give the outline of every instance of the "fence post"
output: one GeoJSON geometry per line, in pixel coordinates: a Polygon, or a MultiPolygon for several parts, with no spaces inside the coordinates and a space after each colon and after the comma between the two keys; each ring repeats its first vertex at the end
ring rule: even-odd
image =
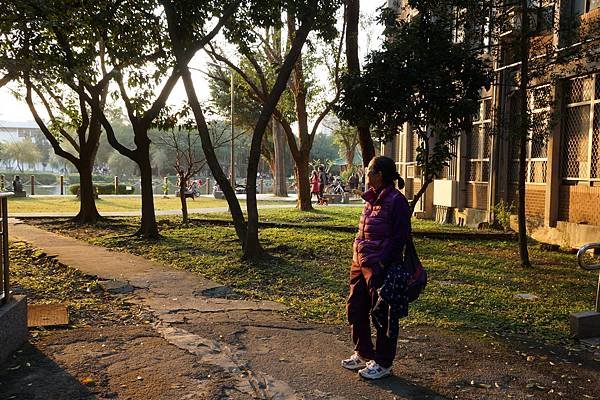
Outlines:
{"type": "Polygon", "coordinates": [[[5,177],[4,175],[0,175],[0,190],[4,191],[5,189],[5,177]]]}
{"type": "Polygon", "coordinates": [[[168,178],[166,175],[163,180],[163,193],[166,198],[168,195],[168,189],[169,187],[168,178]]]}
{"type": "Polygon", "coordinates": [[[30,179],[31,191],[31,195],[35,195],[35,176],[33,175],[31,175],[30,179]]]}
{"type": "Polygon", "coordinates": [[[211,179],[208,177],[207,176],[206,183],[206,189],[207,193],[205,194],[210,195],[210,191],[211,179]]]}
{"type": "Polygon", "coordinates": [[[264,192],[264,180],[262,177],[260,180],[260,189],[259,194],[265,193],[264,192]]]}
{"type": "Polygon", "coordinates": [[[64,175],[61,175],[60,178],[60,195],[64,195],[64,175]]]}
{"type": "Polygon", "coordinates": [[[118,194],[119,181],[119,177],[117,176],[115,176],[114,179],[114,193],[115,195],[118,194]]]}

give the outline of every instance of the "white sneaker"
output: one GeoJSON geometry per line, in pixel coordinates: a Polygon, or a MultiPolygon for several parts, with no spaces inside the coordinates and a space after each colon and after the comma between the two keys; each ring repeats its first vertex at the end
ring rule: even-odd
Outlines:
{"type": "Polygon", "coordinates": [[[366,367],[368,361],[361,358],[360,358],[358,354],[354,353],[349,359],[342,360],[341,363],[342,367],[346,368],[347,369],[355,371],[366,367]]]}
{"type": "Polygon", "coordinates": [[[386,368],[382,367],[373,360],[367,363],[365,368],[359,370],[360,376],[366,379],[372,379],[370,380],[380,379],[387,376],[391,375],[392,367],[386,368]]]}

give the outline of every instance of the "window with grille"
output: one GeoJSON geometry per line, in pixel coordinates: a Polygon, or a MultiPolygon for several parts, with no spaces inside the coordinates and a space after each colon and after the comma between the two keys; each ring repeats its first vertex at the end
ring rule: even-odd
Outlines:
{"type": "Polygon", "coordinates": [[[417,164],[417,150],[419,146],[420,140],[419,136],[415,129],[411,128],[408,133],[408,145],[407,147],[405,164],[407,168],[407,178],[411,178],[420,177],[420,173],[417,164]]]}
{"type": "Polygon", "coordinates": [[[561,170],[563,180],[575,183],[579,181],[600,181],[600,153],[598,147],[600,143],[600,75],[594,74],[572,79],[567,82],[566,93],[566,106],[562,136],[562,157],[561,170]]]}
{"type": "Polygon", "coordinates": [[[571,15],[581,15],[600,7],[600,0],[571,0],[571,15]]]}
{"type": "MultiPolygon", "coordinates": [[[[528,95],[528,106],[530,113],[531,120],[527,143],[526,156],[527,167],[526,174],[526,183],[535,184],[545,184],[547,176],[547,152],[548,138],[550,134],[551,124],[551,93],[549,84],[533,88],[528,95]]],[[[518,182],[519,164],[519,139],[517,134],[511,134],[512,166],[510,176],[512,182],[518,182]]],[[[511,97],[510,114],[514,116],[518,116],[519,95],[517,94],[511,97]]],[[[511,129],[518,129],[514,125],[511,129]]]]}
{"type": "Polygon", "coordinates": [[[467,138],[467,178],[469,182],[488,182],[489,178],[489,161],[491,146],[492,118],[492,102],[491,98],[481,99],[479,114],[474,115],[473,128],[467,138]]]}

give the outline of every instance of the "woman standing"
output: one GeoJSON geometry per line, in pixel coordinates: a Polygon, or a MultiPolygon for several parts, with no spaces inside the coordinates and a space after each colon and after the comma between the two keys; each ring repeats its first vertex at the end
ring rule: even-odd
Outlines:
{"type": "Polygon", "coordinates": [[[317,198],[317,204],[321,200],[320,195],[320,183],[318,174],[316,170],[313,170],[311,176],[310,180],[311,186],[311,201],[314,194],[317,198]]]}
{"type": "Polygon", "coordinates": [[[401,190],[404,186],[404,182],[397,172],[394,161],[387,157],[381,156],[373,159],[368,165],[365,178],[368,189],[362,196],[366,202],[360,220],[358,233],[353,244],[353,258],[350,273],[350,293],[347,303],[347,315],[355,352],[350,358],[342,361],[342,367],[352,370],[357,370],[361,376],[367,379],[379,379],[391,374],[391,368],[396,353],[397,337],[387,337],[387,323],[377,329],[376,342],[374,347],[371,338],[370,312],[377,302],[378,297],[377,290],[383,283],[386,266],[401,263],[404,245],[410,234],[410,209],[406,198],[396,189],[395,180],[401,190]]]}

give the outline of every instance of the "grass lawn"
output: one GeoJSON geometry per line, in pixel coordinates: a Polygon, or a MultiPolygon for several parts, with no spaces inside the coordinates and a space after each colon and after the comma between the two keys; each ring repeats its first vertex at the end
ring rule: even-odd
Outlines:
{"type": "MultiPolygon", "coordinates": [[[[75,213],[79,212],[79,199],[73,196],[49,196],[45,197],[9,198],[8,205],[10,213],[42,213],[46,212],[50,213],[54,212],[75,213]]],[[[101,197],[95,202],[99,212],[139,211],[141,208],[141,198],[128,196],[118,197],[113,196],[109,197],[101,197]]],[[[188,209],[202,208],[227,207],[227,201],[202,197],[194,200],[188,199],[188,209]]],[[[180,210],[181,206],[180,199],[170,196],[168,198],[158,197],[154,197],[155,210],[180,210]]],[[[259,204],[280,204],[283,202],[269,201],[260,201],[259,204]]],[[[245,200],[240,200],[241,204],[245,204],[245,200]]]]}
{"type": "MultiPolygon", "coordinates": [[[[304,212],[294,208],[274,209],[270,209],[260,210],[259,217],[261,221],[270,222],[280,222],[320,228],[339,226],[356,228],[362,209],[360,206],[353,207],[341,206],[326,206],[322,207],[317,206],[312,212],[304,212]]],[[[438,232],[442,231],[447,232],[471,232],[477,230],[453,225],[441,225],[429,220],[423,220],[413,219],[412,223],[413,229],[426,232],[438,232]]],[[[208,213],[204,214],[200,213],[195,215],[195,217],[206,219],[224,219],[231,220],[231,214],[227,213],[208,213]]]]}
{"type": "MultiPolygon", "coordinates": [[[[421,298],[411,306],[411,315],[401,322],[406,325],[416,324],[505,335],[525,334],[535,339],[562,343],[568,340],[568,313],[592,309],[598,275],[577,269],[574,255],[541,251],[537,245],[531,245],[531,258],[536,268],[524,270],[519,267],[516,242],[480,240],[453,240],[449,234],[447,239],[417,239],[416,244],[423,262],[430,272],[430,283],[421,298]],[[524,300],[515,295],[525,293],[535,294],[536,300],[524,300]]],[[[327,323],[343,323],[345,318],[345,300],[353,234],[329,229],[266,228],[261,230],[261,242],[271,256],[255,265],[240,261],[241,251],[232,227],[203,225],[198,220],[182,227],[176,217],[158,219],[163,240],[150,242],[129,237],[140,221],[134,218],[105,220],[97,228],[79,228],[64,220],[37,221],[44,227],[119,251],[132,252],[204,276],[230,286],[246,296],[274,300],[287,305],[294,316],[327,323]]],[[[294,213],[271,210],[262,214],[264,218],[298,218],[294,213]]],[[[347,209],[337,217],[336,223],[349,222],[356,210],[347,209]]],[[[327,215],[335,209],[330,206],[313,215],[327,215]]]]}
{"type": "MultiPolygon", "coordinates": [[[[145,318],[151,318],[139,306],[135,306],[120,298],[112,297],[101,289],[95,278],[84,274],[77,270],[59,263],[54,258],[49,257],[35,249],[25,242],[16,241],[9,244],[10,258],[11,289],[13,293],[27,295],[27,304],[46,304],[59,302],[67,307],[69,311],[69,327],[76,327],[103,324],[121,321],[133,324],[150,322],[145,318]]],[[[37,332],[52,332],[50,330],[31,328],[37,332]]]]}

